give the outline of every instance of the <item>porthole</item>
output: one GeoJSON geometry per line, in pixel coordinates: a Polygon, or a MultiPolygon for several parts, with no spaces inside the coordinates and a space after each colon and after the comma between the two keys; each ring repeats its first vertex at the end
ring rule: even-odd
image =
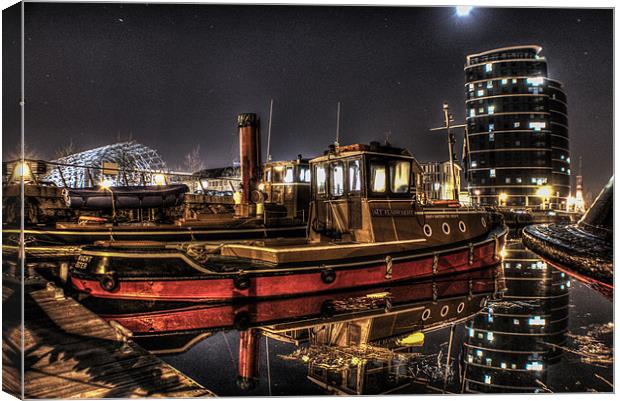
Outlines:
{"type": "Polygon", "coordinates": [[[461,302],[457,307],[457,311],[459,314],[462,313],[465,307],[465,306],[464,302],[461,302]]]}
{"type": "Polygon", "coordinates": [[[464,233],[465,231],[466,233],[467,228],[464,222],[462,220],[458,223],[460,231],[464,233]]]}
{"type": "Polygon", "coordinates": [[[431,313],[430,309],[425,309],[422,314],[422,320],[424,321],[431,317],[431,313]]]}
{"type": "Polygon", "coordinates": [[[483,216],[481,219],[481,222],[482,226],[486,228],[487,224],[486,220],[483,216]]]}
{"type": "Polygon", "coordinates": [[[450,233],[450,227],[448,223],[444,222],[442,225],[442,231],[445,233],[443,234],[449,235],[450,233]]]}
{"type": "Polygon", "coordinates": [[[448,305],[444,305],[441,310],[440,313],[441,317],[445,317],[448,313],[449,311],[449,307],[448,305]]]}
{"type": "Polygon", "coordinates": [[[430,237],[432,234],[432,229],[429,224],[425,224],[423,228],[424,234],[428,237],[430,237]]]}

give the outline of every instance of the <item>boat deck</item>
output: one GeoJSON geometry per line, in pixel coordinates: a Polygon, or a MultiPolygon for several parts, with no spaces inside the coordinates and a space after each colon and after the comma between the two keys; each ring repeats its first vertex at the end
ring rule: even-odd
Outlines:
{"type": "MultiPolygon", "coordinates": [[[[116,329],[72,299],[64,297],[60,290],[50,285],[46,287],[25,285],[25,317],[22,348],[19,321],[13,322],[6,316],[3,322],[3,390],[19,397],[30,398],[101,398],[150,397],[191,397],[214,396],[212,392],[130,341],[126,341],[123,331],[116,329]],[[20,390],[20,348],[24,351],[23,359],[25,376],[23,394],[20,390]]],[[[17,281],[12,282],[5,276],[3,280],[3,310],[19,311],[20,294],[17,281]]]]}

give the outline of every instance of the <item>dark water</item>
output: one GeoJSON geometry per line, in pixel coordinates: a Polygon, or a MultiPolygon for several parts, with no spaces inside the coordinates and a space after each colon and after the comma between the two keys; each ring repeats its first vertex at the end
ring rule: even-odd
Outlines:
{"type": "Polygon", "coordinates": [[[496,392],[611,392],[613,379],[613,304],[607,298],[548,265],[524,248],[518,240],[508,245],[504,265],[434,283],[429,282],[354,293],[334,295],[329,299],[315,297],[283,303],[226,308],[216,311],[217,318],[235,313],[237,326],[251,326],[245,331],[210,324],[214,315],[205,310],[186,322],[188,330],[178,334],[162,336],[155,332],[139,341],[146,349],[156,350],[165,361],[221,396],[353,394],[385,394],[496,392]],[[402,340],[408,338],[419,341],[413,345],[402,340]],[[304,316],[295,316],[296,310],[303,310],[304,316]],[[282,319],[273,318],[274,311],[281,314],[282,319]]]}

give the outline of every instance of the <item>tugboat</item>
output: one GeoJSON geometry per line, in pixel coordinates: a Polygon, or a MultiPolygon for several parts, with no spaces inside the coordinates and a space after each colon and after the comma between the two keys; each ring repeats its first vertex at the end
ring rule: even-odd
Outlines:
{"type": "Polygon", "coordinates": [[[109,244],[83,248],[72,272],[72,284],[78,290],[100,298],[170,301],[237,301],[241,299],[281,297],[366,287],[390,285],[399,282],[479,269],[499,262],[507,231],[500,214],[482,208],[462,207],[457,201],[437,205],[421,202],[421,172],[415,159],[407,150],[374,142],[369,145],[357,144],[345,146],[332,145],[324,155],[311,160],[312,193],[306,238],[301,240],[269,240],[240,242],[217,245],[196,243],[174,247],[120,247],[109,244]]]}
{"type": "MultiPolygon", "coordinates": [[[[289,161],[270,161],[262,165],[263,174],[261,179],[259,124],[256,114],[246,113],[238,116],[240,151],[241,189],[237,192],[215,197],[203,189],[202,193],[190,193],[186,184],[166,184],[164,175],[159,174],[159,185],[113,186],[106,182],[87,188],[60,188],[40,183],[36,177],[43,176],[48,168],[44,162],[5,163],[5,170],[12,171],[4,191],[15,197],[19,197],[19,185],[10,185],[11,181],[24,180],[26,203],[38,205],[30,209],[50,209],[37,212],[33,210],[26,216],[25,243],[30,250],[60,248],[70,245],[92,244],[96,241],[160,241],[164,242],[222,240],[280,237],[301,237],[305,236],[310,192],[309,161],[300,157],[289,161]],[[56,221],[58,216],[66,217],[76,215],[73,221],[56,221]]],[[[20,229],[3,227],[4,246],[18,246],[20,229]]]]}
{"type": "Polygon", "coordinates": [[[545,224],[529,226],[523,229],[523,243],[559,270],[564,272],[589,285],[610,299],[613,299],[613,175],[591,207],[577,224],[545,224]]]}

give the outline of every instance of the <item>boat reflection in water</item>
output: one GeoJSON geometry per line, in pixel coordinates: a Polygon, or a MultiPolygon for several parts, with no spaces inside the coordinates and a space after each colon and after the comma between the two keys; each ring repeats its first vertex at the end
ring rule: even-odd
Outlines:
{"type": "Polygon", "coordinates": [[[568,330],[569,296],[570,281],[567,275],[553,268],[523,246],[520,240],[513,240],[507,244],[504,262],[504,269],[507,288],[502,300],[491,303],[472,320],[466,324],[466,332],[464,343],[463,361],[465,366],[462,388],[465,392],[508,392],[517,393],[549,391],[545,383],[549,366],[557,363],[562,355],[562,347],[566,342],[566,334],[568,330]]]}
{"type": "Polygon", "coordinates": [[[294,344],[298,347],[292,354],[281,356],[291,364],[307,363],[308,369],[307,378],[329,392],[341,394],[371,394],[386,393],[412,383],[406,366],[424,333],[470,319],[504,288],[502,269],[500,264],[494,266],[461,274],[379,288],[240,304],[188,304],[183,306],[159,303],[102,302],[96,299],[87,300],[86,305],[109,321],[115,321],[131,331],[136,342],[153,352],[170,355],[184,353],[216,332],[234,329],[239,331],[239,347],[236,384],[241,390],[250,390],[258,385],[259,347],[261,336],[268,337],[272,342],[294,344]]]}

